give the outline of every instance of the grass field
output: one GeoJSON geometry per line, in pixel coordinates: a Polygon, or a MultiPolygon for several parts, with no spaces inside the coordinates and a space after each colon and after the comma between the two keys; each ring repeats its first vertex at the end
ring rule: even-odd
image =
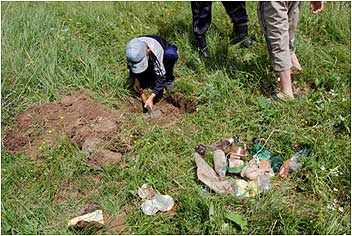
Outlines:
{"type": "MultiPolygon", "coordinates": [[[[2,133],[13,126],[13,117],[34,104],[58,101],[62,95],[86,89],[94,99],[112,109],[131,95],[127,78],[128,74],[124,54],[126,42],[139,34],[159,34],[178,46],[180,58],[175,69],[177,91],[196,98],[197,111],[168,126],[148,125],[140,114],[133,115],[132,126],[123,126],[125,136],[138,132],[139,136],[126,158],[126,165],[98,170],[88,168],[79,149],[65,139],[58,147],[44,151],[44,162],[36,162],[24,155],[11,155],[2,145],[1,160],[1,234],[74,234],[66,226],[68,220],[88,203],[95,202],[113,216],[118,216],[127,208],[126,223],[132,234],[351,234],[351,139],[351,101],[350,97],[351,75],[351,2],[327,2],[324,11],[318,15],[311,14],[308,2],[303,2],[296,44],[303,71],[293,77],[294,85],[304,91],[306,95],[303,99],[271,106],[262,101],[277,88],[276,75],[270,65],[264,39],[260,31],[256,11],[256,2],[247,2],[247,9],[250,19],[250,33],[256,41],[253,47],[246,50],[230,43],[232,24],[220,2],[213,4],[213,21],[207,36],[213,58],[209,61],[200,60],[193,40],[191,6],[188,2],[1,2],[1,115],[2,133]],[[311,145],[311,152],[302,170],[284,180],[274,177],[274,184],[269,192],[245,199],[213,193],[204,194],[200,190],[202,185],[197,179],[193,154],[194,146],[199,143],[208,144],[237,134],[249,148],[252,137],[258,137],[263,142],[272,134],[265,147],[287,159],[295,152],[294,145],[305,143],[311,145]],[[162,193],[171,195],[177,203],[177,213],[170,216],[145,216],[140,209],[140,199],[135,192],[144,183],[149,183],[162,193]],[[228,212],[236,212],[245,218],[249,225],[241,229],[223,216],[228,212]],[[70,183],[63,198],[62,187],[65,183],[70,183]],[[308,176],[305,181],[300,180],[303,172],[308,176]]],[[[103,228],[98,234],[109,233],[103,228]]]]}

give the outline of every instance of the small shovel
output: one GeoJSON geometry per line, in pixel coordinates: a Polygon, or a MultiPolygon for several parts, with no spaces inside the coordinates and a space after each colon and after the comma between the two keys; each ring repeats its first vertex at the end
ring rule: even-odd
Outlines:
{"type": "Polygon", "coordinates": [[[156,109],[152,110],[148,105],[146,109],[144,106],[146,101],[147,101],[147,97],[143,90],[141,88],[140,93],[140,94],[142,102],[143,112],[144,112],[143,116],[146,118],[155,118],[161,116],[162,112],[158,109],[156,109]]]}

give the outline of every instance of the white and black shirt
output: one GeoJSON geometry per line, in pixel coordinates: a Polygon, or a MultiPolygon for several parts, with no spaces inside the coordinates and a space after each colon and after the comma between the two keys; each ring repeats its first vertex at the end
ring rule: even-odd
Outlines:
{"type": "Polygon", "coordinates": [[[163,63],[164,55],[164,50],[171,45],[167,41],[160,37],[155,35],[144,35],[137,38],[145,43],[151,51],[148,62],[148,67],[146,71],[140,74],[135,74],[130,70],[131,79],[137,78],[142,75],[144,78],[143,74],[147,74],[152,76],[145,76],[145,79],[155,79],[154,84],[155,82],[155,86],[153,89],[153,93],[159,95],[165,87],[166,79],[166,74],[165,67],[163,63]]]}

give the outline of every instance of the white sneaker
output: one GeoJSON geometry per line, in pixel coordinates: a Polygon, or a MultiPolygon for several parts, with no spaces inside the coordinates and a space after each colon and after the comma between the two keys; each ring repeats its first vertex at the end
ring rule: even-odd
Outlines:
{"type": "Polygon", "coordinates": [[[166,84],[166,88],[168,91],[172,91],[174,88],[174,81],[167,81],[166,84]]]}

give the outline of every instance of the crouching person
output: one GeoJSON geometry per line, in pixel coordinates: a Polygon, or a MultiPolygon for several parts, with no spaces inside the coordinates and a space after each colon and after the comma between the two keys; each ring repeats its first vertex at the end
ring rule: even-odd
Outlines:
{"type": "Polygon", "coordinates": [[[178,54],[177,47],[159,36],[155,35],[144,35],[135,38],[129,41],[126,47],[126,55],[131,78],[134,82],[133,88],[137,93],[141,93],[141,89],[150,88],[152,89],[152,93],[145,102],[144,107],[147,108],[153,109],[154,103],[162,97],[164,88],[171,91],[174,87],[174,79],[173,70],[178,58],[178,54]]]}

